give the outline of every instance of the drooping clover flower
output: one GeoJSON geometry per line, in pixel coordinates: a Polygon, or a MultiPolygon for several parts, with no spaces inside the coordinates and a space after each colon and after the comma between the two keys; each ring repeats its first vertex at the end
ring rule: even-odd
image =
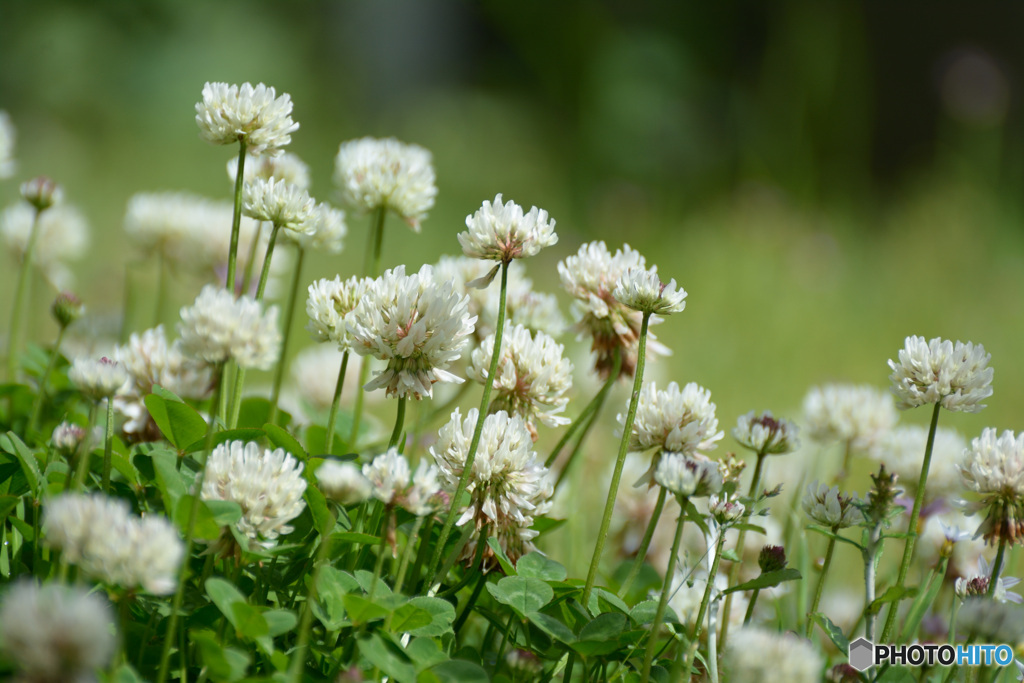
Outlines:
{"type": "Polygon", "coordinates": [[[681,288],[677,289],[676,281],[672,279],[666,284],[661,282],[655,266],[647,270],[641,266],[628,267],[620,276],[612,293],[617,301],[627,307],[642,313],[665,315],[681,312],[685,309],[685,300],[687,293],[681,288]]]}
{"type": "MultiPolygon", "coordinates": [[[[569,420],[559,415],[568,403],[567,393],[572,385],[572,363],[563,357],[563,347],[541,331],[532,336],[529,330],[519,325],[512,327],[506,325],[501,351],[492,385],[493,397],[489,412],[501,410],[522,417],[536,440],[536,424],[537,420],[550,427],[567,425],[569,420]]],[[[469,377],[482,383],[486,381],[493,353],[494,339],[493,333],[475,349],[467,373],[469,377]]]]}
{"type": "MultiPolygon", "coordinates": [[[[484,418],[480,442],[469,476],[466,490],[472,499],[456,523],[460,526],[472,521],[479,532],[486,527],[488,536],[496,536],[511,561],[533,550],[532,540],[538,533],[531,529],[536,518],[550,510],[553,485],[547,469],[538,461],[530,432],[521,418],[499,411],[484,418]]],[[[465,420],[457,408],[449,422],[440,430],[437,441],[430,451],[438,465],[441,484],[449,493],[455,490],[463,473],[478,415],[477,408],[469,409],[465,420]]],[[[472,557],[477,542],[485,541],[475,536],[462,557],[472,557]]],[[[485,559],[490,551],[485,549],[485,559]]]]}
{"type": "Polygon", "coordinates": [[[85,574],[107,583],[129,589],[138,587],[155,594],[169,594],[175,591],[177,572],[184,556],[184,546],[175,527],[165,518],[151,514],[141,518],[133,515],[125,501],[100,495],[66,493],[49,500],[44,507],[43,527],[46,539],[50,545],[61,549],[64,559],[78,566],[85,574]]]}
{"type": "Polygon", "coordinates": [[[752,411],[739,417],[736,426],[732,431],[732,435],[741,445],[759,455],[779,455],[793,452],[799,448],[798,429],[792,422],[781,418],[775,418],[770,410],[760,414],[752,411]]]}
{"type": "Polygon", "coordinates": [[[889,359],[891,388],[898,401],[898,408],[906,409],[928,404],[939,403],[949,411],[977,413],[986,406],[980,402],[992,394],[991,383],[994,369],[987,367],[991,356],[986,353],[983,346],[934,338],[926,342],[923,337],[912,336],[905,339],[905,348],[899,351],[898,362],[889,359]]]}
{"type": "Polygon", "coordinates": [[[999,436],[995,428],[985,428],[979,438],[973,439],[970,446],[958,468],[963,486],[969,490],[982,496],[981,501],[974,507],[978,510],[986,509],[988,514],[975,535],[983,535],[987,543],[1024,543],[1024,433],[1017,435],[1007,429],[999,436]]]}
{"type": "Polygon", "coordinates": [[[832,384],[811,389],[805,399],[803,407],[807,431],[811,439],[824,444],[839,442],[847,446],[850,451],[860,453],[868,452],[896,423],[897,415],[891,395],[866,385],[857,386],[832,384]]]}
{"type": "Polygon", "coordinates": [[[7,587],[0,601],[0,648],[8,659],[14,662],[22,675],[14,680],[26,683],[85,683],[96,680],[96,673],[109,665],[115,649],[114,618],[107,600],[97,593],[90,593],[81,588],[52,583],[41,586],[33,582],[21,581],[7,587]]]}
{"type": "Polygon", "coordinates": [[[723,655],[723,668],[728,674],[727,680],[755,683],[766,683],[770,681],[786,681],[790,683],[818,683],[821,679],[824,662],[820,654],[809,641],[789,633],[784,633],[752,626],[742,626],[732,633],[723,655]]]}
{"type": "Polygon", "coordinates": [[[342,251],[343,241],[347,233],[347,226],[344,212],[321,202],[316,206],[306,224],[307,232],[288,231],[286,235],[289,239],[297,244],[303,249],[316,251],[329,254],[337,254],[342,251]]]}
{"type": "MultiPolygon", "coordinates": [[[[258,178],[283,180],[304,190],[308,190],[310,186],[309,166],[295,154],[288,152],[284,152],[275,156],[247,154],[244,170],[243,182],[247,184],[258,178]]],[[[233,184],[237,177],[238,157],[232,157],[227,163],[227,174],[233,184]]]]}
{"type": "Polygon", "coordinates": [[[75,294],[65,291],[58,294],[51,306],[50,310],[52,316],[60,328],[64,329],[82,317],[85,312],[85,306],[75,294]]]}
{"type": "Polygon", "coordinates": [[[419,517],[433,512],[440,503],[441,486],[437,467],[421,461],[416,470],[412,471],[406,458],[396,448],[392,448],[363,467],[363,474],[371,484],[373,497],[390,506],[400,506],[419,517]]]}
{"type": "Polygon", "coordinates": [[[75,452],[86,435],[86,430],[77,424],[71,423],[65,421],[59,424],[54,430],[51,437],[51,444],[54,449],[65,455],[69,455],[75,452]]]}
{"type": "Polygon", "coordinates": [[[370,355],[386,362],[388,366],[364,387],[368,391],[386,387],[387,396],[419,398],[432,395],[432,384],[439,381],[460,383],[464,380],[447,371],[448,366],[458,358],[472,333],[476,319],[467,313],[468,298],[454,292],[451,282],[435,282],[431,267],[425,265],[416,274],[406,275],[404,265],[387,271],[369,285],[365,294],[346,320],[347,329],[352,338],[352,349],[361,355],[370,355]]]}
{"type": "Polygon", "coordinates": [[[291,140],[290,134],[299,128],[299,124],[294,122],[291,117],[293,107],[290,96],[286,93],[278,97],[274,88],[260,83],[254,86],[247,82],[239,86],[216,82],[206,82],[202,92],[202,101],[196,104],[196,122],[200,130],[200,137],[213,144],[226,145],[244,141],[248,152],[255,155],[276,155],[282,147],[289,144],[291,140]]]}
{"type": "MultiPolygon", "coordinates": [[[[606,377],[613,367],[615,353],[622,354],[621,376],[632,376],[637,360],[639,336],[644,314],[619,302],[613,295],[622,275],[631,267],[645,268],[645,258],[626,244],[612,256],[603,241],[584,244],[575,255],[568,257],[557,265],[563,287],[575,299],[574,310],[579,334],[592,337],[592,349],[596,355],[596,369],[606,377]]],[[[657,342],[649,331],[647,339],[647,353],[653,355],[667,355],[669,350],[657,342]]],[[[649,325],[661,322],[660,317],[652,314],[649,325]]]]}
{"type": "Polygon", "coordinates": [[[289,533],[293,528],[287,524],[300,514],[305,507],[303,496],[307,484],[302,474],[304,465],[282,449],[268,450],[253,442],[232,441],[217,446],[208,458],[201,496],[205,500],[228,500],[238,503],[242,511],[242,518],[235,524],[242,534],[266,547],[272,547],[280,535],[289,533]]]}
{"type": "Polygon", "coordinates": [[[675,452],[664,452],[661,457],[654,471],[654,481],[679,498],[702,497],[717,493],[722,487],[722,477],[717,463],[701,456],[675,452]]]}
{"type": "Polygon", "coordinates": [[[348,351],[352,345],[352,339],[346,326],[346,319],[364,297],[374,280],[354,276],[344,281],[337,275],[333,280],[323,279],[315,281],[309,286],[306,310],[309,321],[306,327],[313,339],[319,342],[331,342],[337,345],[340,352],[348,351]]]}
{"type": "MultiPolygon", "coordinates": [[[[75,207],[66,203],[59,203],[39,214],[37,227],[38,233],[32,260],[40,269],[46,278],[59,289],[68,289],[72,278],[66,262],[80,259],[86,251],[89,243],[89,227],[84,215],[75,207]]],[[[18,262],[24,259],[36,214],[36,209],[26,201],[20,201],[6,208],[0,218],[0,235],[18,262]]]]}
{"type": "Polygon", "coordinates": [[[158,440],[161,434],[143,402],[157,385],[182,398],[200,400],[207,397],[212,389],[209,366],[185,355],[180,339],[169,345],[162,325],[139,334],[133,333],[130,337],[127,345],[116,347],[115,356],[128,373],[128,383],[114,399],[114,409],[127,418],[123,428],[125,433],[145,441],[158,440]]]}
{"type": "Polygon", "coordinates": [[[99,359],[89,358],[78,358],[73,362],[68,374],[70,380],[82,393],[96,402],[111,397],[124,385],[128,378],[128,374],[124,366],[116,361],[104,357],[99,359]]]}
{"type": "Polygon", "coordinates": [[[507,263],[511,261],[536,255],[544,248],[556,244],[559,236],[554,232],[555,220],[549,220],[548,212],[534,207],[526,213],[521,206],[512,201],[502,204],[502,195],[498,193],[492,203],[485,200],[480,209],[466,218],[467,231],[459,234],[458,239],[466,255],[472,258],[497,261],[507,263]]]}
{"type": "Polygon", "coordinates": [[[236,299],[232,293],[212,285],[206,285],[191,306],[181,309],[181,321],[178,325],[183,351],[210,364],[222,363],[231,358],[241,367],[250,368],[269,369],[277,360],[281,337],[277,324],[277,308],[273,306],[264,311],[261,304],[248,296],[243,296],[236,299]]]}
{"type": "Polygon", "coordinates": [[[311,221],[314,215],[316,203],[304,189],[283,180],[256,178],[253,182],[243,185],[242,204],[242,213],[255,220],[271,222],[274,226],[298,233],[312,234],[316,227],[311,221]]]}
{"type": "Polygon", "coordinates": [[[359,466],[351,462],[342,462],[332,459],[327,459],[316,471],[316,477],[321,491],[328,497],[343,505],[350,505],[363,502],[371,497],[374,491],[374,486],[363,474],[359,466]]]}
{"type": "Polygon", "coordinates": [[[14,154],[16,135],[15,129],[7,112],[0,109],[0,179],[10,178],[14,173],[16,168],[16,164],[14,154]]]}
{"type": "Polygon", "coordinates": [[[801,502],[805,512],[811,520],[829,528],[845,528],[860,523],[863,518],[861,511],[855,504],[856,495],[849,496],[842,494],[837,486],[829,487],[825,484],[820,484],[816,481],[807,486],[806,494],[801,502]]]}
{"type": "Polygon", "coordinates": [[[406,221],[415,232],[420,231],[420,223],[434,203],[437,192],[431,155],[429,151],[417,145],[404,144],[393,138],[379,140],[367,137],[342,143],[336,156],[334,181],[341,191],[344,203],[357,210],[365,212],[380,208],[393,211],[406,221]]]}
{"type": "MultiPolygon", "coordinates": [[[[900,477],[901,484],[905,486],[910,494],[915,494],[920,474],[922,455],[925,451],[928,433],[926,428],[916,425],[898,426],[886,434],[870,452],[871,457],[885,463],[888,468],[900,477]]],[[[957,466],[962,457],[967,445],[965,438],[956,429],[937,427],[935,435],[926,487],[926,500],[952,497],[961,485],[957,466]]]]}
{"type": "MultiPolygon", "coordinates": [[[[955,594],[962,600],[971,597],[983,597],[989,594],[991,578],[994,567],[990,565],[984,556],[978,556],[978,574],[972,578],[960,577],[956,579],[954,586],[955,594]]],[[[996,601],[1002,603],[1010,602],[1017,604],[1024,603],[1024,597],[1008,590],[1020,583],[1020,579],[1001,575],[996,580],[996,586],[992,593],[992,598],[996,601]]]]}

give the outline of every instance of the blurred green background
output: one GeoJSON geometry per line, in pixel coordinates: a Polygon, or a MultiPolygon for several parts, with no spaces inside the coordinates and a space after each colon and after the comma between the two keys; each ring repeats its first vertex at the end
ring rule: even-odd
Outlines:
{"type": "MultiPolygon", "coordinates": [[[[942,420],[973,438],[984,426],[1023,429],[1024,361],[1019,352],[1024,323],[1024,129],[1020,114],[1023,6],[1007,3],[964,6],[928,3],[726,2],[721,3],[385,1],[378,2],[2,1],[0,5],[0,103],[17,125],[18,175],[0,185],[3,205],[15,200],[20,179],[50,174],[87,213],[93,228],[92,248],[75,267],[79,291],[93,313],[116,312],[122,303],[123,265],[133,257],[120,229],[126,201],[135,192],[184,189],[223,199],[231,193],[223,165],[233,152],[199,141],[193,111],[205,81],[264,82],[292,95],[300,128],[290,149],[310,163],[315,197],[334,200],[331,172],[339,142],[364,135],[393,136],[425,146],[434,153],[440,195],[419,236],[392,219],[385,240],[385,263],[417,265],[456,251],[465,216],[498,191],[522,204],[543,206],[557,220],[560,243],[526,265],[539,288],[557,290],[556,263],[591,238],[633,245],[689,291],[688,308],[657,331],[675,355],[653,371],[661,380],[696,381],[711,389],[724,429],[751,408],[795,416],[808,386],[831,380],[887,385],[887,364],[910,333],[981,342],[992,353],[996,379],[989,409],[977,415],[955,414],[942,420]]],[[[314,260],[307,278],[359,271],[368,221],[351,215],[348,248],[340,258],[314,260]]],[[[13,291],[13,261],[0,265],[0,287],[13,291]]],[[[177,305],[190,302],[196,292],[183,286],[172,294],[177,305]]],[[[2,296],[0,318],[6,326],[11,296],[2,296]]]]}

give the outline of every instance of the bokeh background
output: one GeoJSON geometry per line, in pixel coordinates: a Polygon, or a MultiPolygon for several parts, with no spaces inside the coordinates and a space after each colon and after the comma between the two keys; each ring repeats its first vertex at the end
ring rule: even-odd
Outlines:
{"type": "MultiPolygon", "coordinates": [[[[949,414],[942,421],[973,438],[984,426],[1024,429],[1024,300],[1024,126],[1021,115],[1024,6],[1013,4],[754,2],[687,3],[394,0],[357,2],[0,1],[0,104],[17,126],[18,175],[0,185],[4,205],[17,199],[17,182],[41,173],[55,178],[90,218],[93,245],[75,267],[78,291],[95,316],[116,316],[121,305],[125,263],[134,258],[121,229],[126,200],[136,192],[181,189],[227,199],[231,190],[223,166],[233,151],[199,141],[193,111],[205,81],[264,82],[292,95],[300,128],[290,148],[311,165],[315,197],[335,199],[331,176],[339,142],[361,136],[395,136],[433,151],[439,186],[438,202],[418,235],[389,220],[383,261],[413,267],[456,251],[465,216],[495,194],[549,210],[561,241],[527,265],[539,288],[558,290],[556,263],[590,239],[605,239],[613,249],[627,241],[689,292],[687,309],[658,329],[675,354],[652,370],[658,378],[698,382],[711,389],[724,429],[751,408],[796,416],[808,387],[831,380],[887,385],[887,364],[910,333],[981,342],[992,353],[995,376],[990,407],[978,415],[949,414]]],[[[339,257],[314,259],[307,278],[359,272],[369,220],[350,215],[348,249],[339,257]]],[[[52,293],[36,286],[36,334],[48,339],[45,309],[52,293]]],[[[13,260],[3,257],[0,287],[13,291],[13,260]]],[[[171,292],[175,305],[188,304],[197,292],[182,285],[171,292]]],[[[0,296],[0,320],[7,324],[11,296],[0,296]]],[[[923,424],[927,410],[904,418],[923,424]]]]}

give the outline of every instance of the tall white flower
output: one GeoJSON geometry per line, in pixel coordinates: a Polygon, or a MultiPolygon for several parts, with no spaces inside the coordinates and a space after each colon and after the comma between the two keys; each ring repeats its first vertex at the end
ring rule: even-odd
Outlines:
{"type": "Polygon", "coordinates": [[[308,288],[306,311],[309,318],[306,328],[317,342],[331,342],[337,344],[340,351],[348,351],[352,345],[352,339],[346,326],[346,319],[364,297],[373,283],[372,279],[353,276],[343,281],[339,275],[332,280],[322,279],[313,282],[308,288]]]}
{"type": "MultiPolygon", "coordinates": [[[[89,227],[84,215],[75,207],[66,203],[59,203],[40,213],[37,229],[39,233],[36,242],[33,258],[48,280],[59,289],[67,289],[72,279],[67,266],[67,262],[78,260],[85,254],[89,243],[89,227]]],[[[0,218],[0,235],[16,259],[23,261],[37,210],[27,202],[20,201],[6,208],[0,218]]]]}
{"type": "Polygon", "coordinates": [[[89,358],[79,358],[74,361],[68,373],[69,378],[82,393],[96,401],[100,401],[111,396],[123,386],[128,378],[128,373],[120,363],[104,357],[99,359],[89,358]]]}
{"type": "MultiPolygon", "coordinates": [[[[639,336],[643,314],[619,302],[613,295],[621,277],[630,267],[645,268],[645,258],[626,244],[612,256],[603,241],[584,244],[575,255],[568,257],[557,265],[563,287],[576,301],[574,307],[578,333],[592,337],[592,349],[597,357],[597,370],[605,377],[611,372],[615,352],[623,355],[620,374],[632,376],[637,361],[639,336]]],[[[651,355],[667,355],[670,351],[658,342],[649,331],[647,341],[647,352],[651,355]]],[[[660,317],[652,314],[649,325],[661,323],[660,317]]]]}
{"type": "Polygon", "coordinates": [[[904,349],[899,351],[898,362],[890,360],[892,390],[898,401],[898,408],[906,409],[923,405],[939,403],[949,411],[977,413],[986,406],[980,402],[992,395],[991,383],[994,370],[987,365],[992,356],[986,353],[983,346],[934,338],[926,342],[923,337],[911,336],[906,338],[904,349]]]}
{"type": "Polygon", "coordinates": [[[373,497],[388,505],[402,507],[417,516],[423,516],[432,512],[440,502],[441,485],[438,480],[438,469],[422,460],[413,473],[406,458],[396,448],[392,448],[363,467],[363,474],[370,483],[373,497]]]}
{"type": "Polygon", "coordinates": [[[16,135],[15,129],[7,112],[0,109],[0,179],[10,178],[14,173],[16,168],[16,164],[14,155],[16,135]]]}
{"type": "Polygon", "coordinates": [[[114,653],[115,642],[113,613],[107,601],[98,594],[88,592],[80,588],[51,583],[40,586],[32,582],[20,581],[8,587],[0,601],[0,648],[9,660],[15,663],[23,676],[14,680],[30,683],[84,683],[95,680],[95,674],[108,666],[114,653]]]}
{"type": "Polygon", "coordinates": [[[273,546],[279,535],[289,533],[293,528],[287,524],[300,514],[306,505],[303,498],[307,483],[302,474],[304,465],[282,449],[268,450],[253,442],[232,441],[218,445],[208,458],[201,496],[205,500],[230,500],[239,504],[243,515],[236,524],[239,531],[267,548],[273,546]]]}
{"type": "MultiPolygon", "coordinates": [[[[635,419],[631,429],[629,447],[632,452],[655,448],[665,451],[690,455],[714,449],[725,433],[719,430],[715,404],[711,400],[710,391],[691,382],[681,389],[677,383],[671,381],[665,391],[659,391],[653,381],[644,384],[640,394],[635,419]]],[[[622,413],[617,416],[620,426],[625,424],[626,414],[622,413]]]]}
{"type": "Polygon", "coordinates": [[[687,293],[681,288],[677,288],[676,281],[672,278],[667,284],[661,282],[655,267],[648,269],[638,266],[634,266],[626,269],[620,276],[613,291],[613,297],[620,303],[631,309],[644,313],[666,315],[684,311],[687,293]]]}
{"type": "Polygon", "coordinates": [[[203,86],[202,101],[196,104],[196,121],[202,138],[213,144],[226,145],[245,140],[248,153],[275,155],[292,140],[290,134],[300,127],[290,118],[293,106],[289,95],[285,93],[278,97],[274,88],[260,84],[253,86],[247,82],[240,86],[208,82],[203,86]]]}
{"type": "MultiPolygon", "coordinates": [[[[572,363],[563,356],[564,347],[542,332],[532,335],[523,325],[506,326],[501,351],[492,385],[493,397],[489,412],[504,410],[523,419],[536,440],[536,420],[550,427],[566,425],[571,421],[559,415],[565,408],[569,400],[567,394],[572,384],[572,363]]],[[[493,334],[474,350],[467,375],[475,380],[485,384],[493,354],[494,336],[493,334]]]]}
{"type": "MultiPolygon", "coordinates": [[[[293,153],[285,152],[274,156],[248,154],[245,162],[243,183],[249,183],[258,178],[283,180],[304,190],[308,190],[310,186],[310,177],[308,165],[293,153]]],[[[237,178],[238,157],[234,156],[227,163],[227,174],[233,184],[237,178]]]]}
{"type": "Polygon", "coordinates": [[[727,680],[750,683],[767,683],[771,681],[786,681],[790,683],[817,683],[821,680],[824,662],[818,651],[806,640],[792,634],[750,626],[742,626],[733,633],[723,654],[723,668],[728,674],[727,680]]]}
{"type": "Polygon", "coordinates": [[[816,481],[808,485],[802,504],[804,511],[813,522],[832,528],[845,528],[859,523],[863,518],[861,511],[854,505],[855,495],[851,496],[843,495],[836,486],[830,488],[825,484],[820,484],[816,481]]]}
{"type": "Polygon", "coordinates": [[[247,296],[235,298],[232,293],[212,285],[207,285],[202,290],[192,306],[181,309],[181,321],[178,326],[184,351],[208,363],[221,363],[231,358],[241,367],[250,368],[269,369],[277,360],[281,337],[277,324],[277,308],[272,306],[264,312],[261,303],[247,296]]]}
{"type": "MultiPolygon", "coordinates": [[[[512,561],[533,549],[531,541],[537,534],[530,529],[535,519],[550,510],[553,487],[548,470],[538,460],[532,448],[533,440],[522,418],[500,411],[485,417],[480,440],[467,485],[471,500],[456,524],[460,526],[472,520],[478,530],[488,527],[487,534],[496,536],[512,561]]],[[[430,451],[438,465],[441,483],[448,492],[454,492],[463,473],[478,414],[475,408],[469,410],[464,421],[459,410],[455,410],[450,421],[440,430],[437,441],[430,451]]],[[[467,548],[463,557],[472,557],[472,552],[467,548]]]]}
{"type": "Polygon", "coordinates": [[[342,462],[332,459],[327,459],[316,471],[316,478],[323,493],[343,505],[350,505],[363,502],[371,497],[374,491],[374,486],[363,474],[359,466],[351,462],[342,462]]]}
{"type": "Polygon", "coordinates": [[[154,594],[170,594],[175,590],[177,572],[184,556],[184,546],[175,527],[165,518],[153,515],[140,518],[132,514],[126,501],[105,496],[68,493],[50,499],[44,507],[43,527],[49,544],[62,550],[63,556],[68,562],[75,564],[86,574],[109,584],[130,588],[140,587],[154,594]]]}
{"type": "Polygon", "coordinates": [[[159,432],[146,407],[144,401],[157,385],[183,398],[199,400],[205,398],[212,391],[211,376],[208,366],[187,356],[182,350],[180,339],[169,345],[162,324],[141,334],[133,333],[130,337],[127,345],[116,347],[115,357],[128,373],[128,383],[114,399],[114,409],[127,418],[123,428],[125,433],[144,440],[155,440],[160,439],[159,432]]]}
{"type": "Polygon", "coordinates": [[[811,439],[824,443],[840,442],[846,445],[851,451],[860,453],[869,451],[896,423],[897,415],[891,395],[869,386],[837,385],[833,384],[814,388],[807,395],[804,402],[804,412],[807,431],[811,439]]]}
{"type": "Polygon", "coordinates": [[[266,221],[290,231],[311,234],[315,231],[315,224],[311,222],[316,206],[315,202],[306,191],[283,180],[257,178],[251,183],[244,185],[242,196],[242,210],[245,215],[260,221],[266,221]]]}
{"type": "Polygon", "coordinates": [[[1024,432],[1017,435],[1007,429],[999,436],[996,429],[986,427],[978,438],[973,439],[969,450],[965,452],[963,460],[958,466],[963,487],[983,497],[976,509],[987,509],[987,516],[975,535],[983,535],[986,541],[993,544],[1003,541],[1010,543],[1024,543],[1024,432]]]}
{"type": "Polygon", "coordinates": [[[732,431],[733,437],[743,446],[760,455],[766,455],[770,454],[779,455],[792,452],[799,448],[798,429],[792,422],[781,418],[775,418],[770,410],[760,414],[752,411],[738,418],[737,425],[732,431]]]}
{"type": "Polygon", "coordinates": [[[512,201],[502,204],[502,196],[499,192],[493,202],[485,200],[480,209],[466,218],[467,231],[459,234],[458,238],[465,254],[473,258],[505,262],[536,255],[542,248],[554,245],[559,240],[554,231],[555,220],[549,220],[548,213],[534,206],[525,214],[521,206],[512,201]]]}
{"type": "Polygon", "coordinates": [[[347,233],[347,226],[344,212],[321,202],[315,208],[306,225],[310,232],[302,232],[288,231],[285,235],[304,249],[318,251],[330,254],[336,254],[342,251],[343,241],[347,233]]]}
{"type": "MultiPolygon", "coordinates": [[[[928,429],[917,425],[897,426],[885,435],[870,453],[873,458],[884,463],[888,469],[899,476],[900,483],[912,495],[916,492],[923,455],[927,444],[928,429]]],[[[953,497],[961,486],[957,467],[967,446],[965,438],[955,429],[938,427],[935,436],[926,488],[926,500],[933,500],[940,497],[953,497]]]]}
{"type": "Polygon", "coordinates": [[[701,456],[670,452],[664,452],[659,460],[653,475],[657,483],[679,498],[702,497],[714,494],[721,490],[723,480],[717,463],[701,456]]]}
{"type": "Polygon", "coordinates": [[[344,203],[360,211],[368,211],[383,208],[393,211],[401,217],[416,231],[420,231],[420,223],[434,203],[437,191],[431,153],[420,146],[404,144],[393,138],[379,140],[367,137],[342,143],[335,161],[335,182],[342,192],[344,203]]]}
{"type": "Polygon", "coordinates": [[[417,274],[406,276],[404,265],[387,271],[369,286],[364,296],[346,320],[347,329],[352,338],[352,349],[361,355],[370,355],[387,362],[387,367],[365,386],[366,391],[385,387],[389,396],[421,398],[432,394],[432,384],[439,381],[461,383],[462,379],[447,371],[448,366],[458,358],[472,333],[476,319],[467,313],[468,299],[455,293],[450,282],[435,282],[431,267],[424,265],[417,274]]]}

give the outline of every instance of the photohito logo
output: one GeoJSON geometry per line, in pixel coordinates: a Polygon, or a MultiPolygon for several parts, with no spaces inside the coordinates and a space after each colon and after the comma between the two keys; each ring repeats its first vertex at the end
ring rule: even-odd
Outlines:
{"type": "Polygon", "coordinates": [[[893,645],[875,644],[862,637],[852,641],[849,645],[848,656],[849,664],[857,670],[862,672],[875,665],[885,664],[919,666],[950,666],[954,665],[969,666],[995,665],[1001,667],[1008,666],[1014,659],[1012,648],[1008,645],[974,644],[966,645],[934,644],[893,645]]]}

